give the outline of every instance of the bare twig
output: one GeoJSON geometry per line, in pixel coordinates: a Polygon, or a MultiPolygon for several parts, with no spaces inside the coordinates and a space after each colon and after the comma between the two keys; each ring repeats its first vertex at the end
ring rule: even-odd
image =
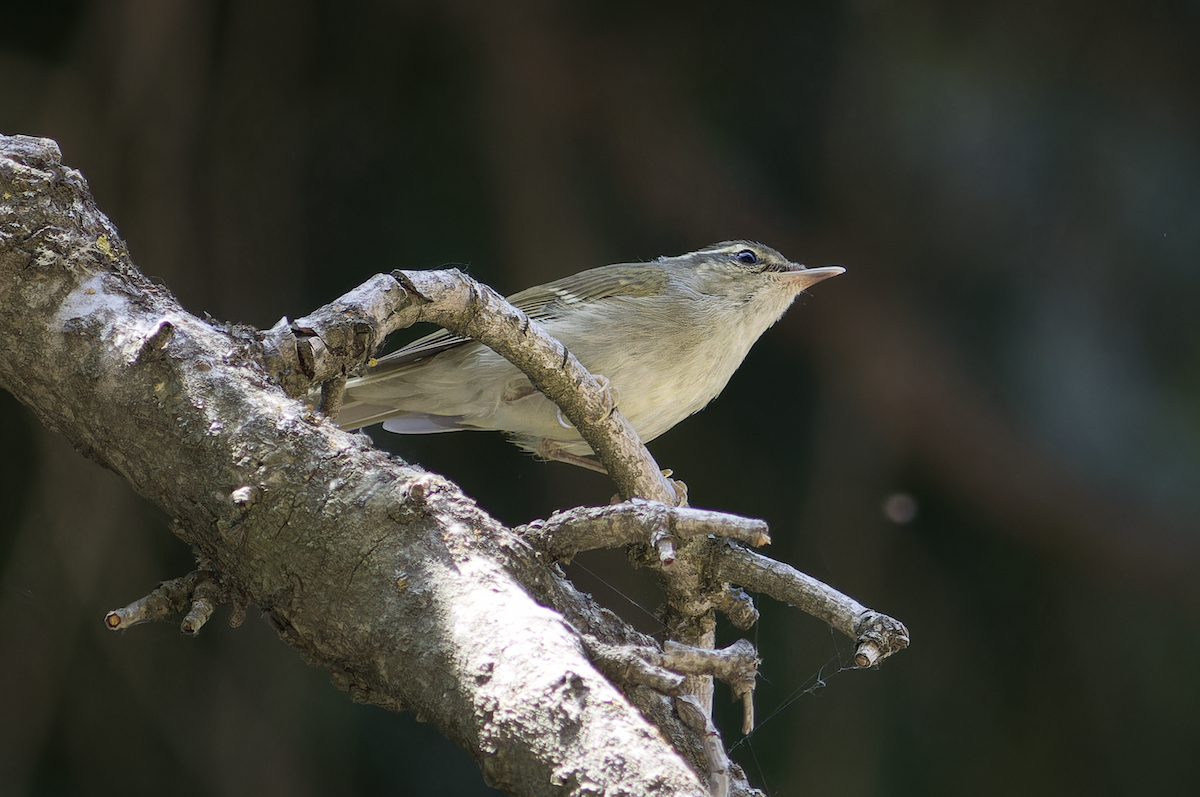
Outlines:
{"type": "Polygon", "coordinates": [[[201,571],[193,571],[186,576],[162,582],[147,595],[126,606],[109,612],[104,619],[106,627],[114,631],[127,629],[139,624],[163,620],[182,611],[190,605],[192,594],[198,582],[208,576],[201,571]]]}
{"type": "Polygon", "coordinates": [[[754,728],[753,696],[760,661],[754,646],[744,638],[725,648],[712,650],[694,647],[672,642],[666,642],[663,665],[673,670],[696,675],[702,674],[717,678],[729,685],[737,698],[742,699],[744,711],[742,733],[748,735],[754,728]]]}
{"type": "Polygon", "coordinates": [[[179,630],[188,635],[196,635],[210,618],[218,605],[228,603],[234,606],[229,622],[235,628],[244,620],[245,607],[233,598],[215,571],[203,567],[182,577],[162,582],[146,596],[124,607],[109,612],[104,618],[105,626],[111,630],[123,630],[147,622],[165,620],[187,609],[179,630]]]}
{"type": "Polygon", "coordinates": [[[871,666],[889,655],[908,646],[910,640],[908,632],[902,623],[872,610],[814,578],[790,566],[735,545],[725,545],[716,556],[717,577],[769,595],[779,601],[792,605],[821,620],[858,642],[854,663],[861,667],[871,666]]]}
{"type": "Polygon", "coordinates": [[[592,635],[584,634],[582,638],[589,657],[603,673],[617,683],[647,686],[663,694],[674,695],[680,694],[685,680],[683,675],[654,662],[663,660],[662,652],[653,647],[628,644],[614,644],[605,642],[592,635]]]}
{"type": "MultiPolygon", "coordinates": [[[[614,547],[635,543],[648,543],[661,550],[664,543],[673,538],[682,540],[710,535],[736,539],[755,546],[770,544],[767,524],[761,520],[688,507],[669,507],[661,503],[634,499],[624,503],[602,507],[580,507],[557,512],[545,520],[539,520],[514,529],[553,559],[568,561],[581,551],[614,547]]],[[[663,566],[669,566],[670,562],[662,562],[663,566]]]]}
{"type": "Polygon", "coordinates": [[[687,694],[675,698],[675,709],[681,720],[703,738],[708,772],[708,787],[710,797],[727,797],[731,788],[731,775],[735,766],[724,749],[720,735],[711,719],[711,707],[706,705],[697,695],[687,694]]]}

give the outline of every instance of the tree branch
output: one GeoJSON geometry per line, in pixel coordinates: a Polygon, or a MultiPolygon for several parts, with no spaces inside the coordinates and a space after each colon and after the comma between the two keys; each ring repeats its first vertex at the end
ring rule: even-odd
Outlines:
{"type": "Polygon", "coordinates": [[[346,374],[363,362],[392,331],[425,320],[488,346],[522,370],[539,390],[555,402],[596,453],[624,498],[639,497],[676,505],[685,502],[684,494],[664,476],[631,425],[620,413],[608,391],[560,342],[548,335],[540,325],[493,290],[456,270],[399,271],[377,276],[345,296],[288,326],[282,321],[268,334],[266,357],[273,374],[298,398],[311,383],[334,382],[323,394],[322,408],[328,415],[337,415],[330,401],[338,401],[346,374]],[[308,381],[297,378],[301,371],[308,381]]]}
{"type": "Polygon", "coordinates": [[[232,589],[264,610],[281,636],[310,663],[330,669],[334,683],[360,701],[416,711],[475,756],[489,783],[515,794],[579,794],[593,790],[645,794],[703,794],[699,779],[645,714],[670,731],[694,766],[703,766],[702,740],[686,731],[664,699],[640,695],[637,709],[593,667],[584,652],[580,631],[618,642],[635,634],[544,567],[526,542],[482,512],[451,483],[382,454],[364,436],[345,433],[282,393],[256,358],[264,335],[252,329],[216,327],[184,312],[171,295],[136,271],[113,225],[97,209],[79,172],[62,166],[57,146],[48,139],[0,138],[0,383],[93,460],[123,475],[137,491],[171,513],[179,535],[196,546],[232,589]]]}
{"type": "Polygon", "coordinates": [[[734,545],[725,545],[716,558],[716,577],[766,594],[782,602],[792,605],[821,620],[858,642],[854,663],[860,667],[867,667],[908,646],[910,640],[907,628],[897,620],[869,609],[820,581],[788,565],[734,545]]]}
{"type": "Polygon", "coordinates": [[[555,561],[568,561],[581,551],[617,547],[629,544],[648,542],[658,552],[660,564],[668,568],[673,562],[674,540],[684,540],[712,535],[737,539],[758,547],[770,543],[765,521],[687,507],[673,508],[659,503],[634,499],[625,503],[606,507],[581,507],[554,513],[548,520],[539,520],[514,529],[555,561]]]}
{"type": "MultiPolygon", "coordinates": [[[[235,625],[250,602],[258,605],[284,640],[358,701],[413,710],[473,754],[489,782],[514,794],[703,794],[718,794],[750,793],[743,773],[729,761],[709,717],[708,678],[721,677],[745,700],[749,728],[757,656],[748,642],[712,651],[713,610],[725,611],[743,628],[757,618],[752,603],[731,581],[792,600],[809,578],[717,538],[761,544],[769,540],[762,522],[636,499],[611,508],[574,510],[510,531],[483,512],[452,483],[372,448],[366,437],[343,432],[298,401],[316,380],[331,383],[322,404],[334,403],[346,376],[391,331],[423,317],[481,340],[519,364],[564,410],[618,481],[622,493],[682,501],[594,379],[559,345],[487,288],[450,271],[381,275],[305,319],[263,330],[209,323],[184,312],[172,296],[138,272],[110,221],[96,208],[81,174],[62,165],[56,144],[46,139],[0,137],[0,383],[92,459],[124,476],[135,490],[169,512],[175,534],[198,549],[198,570],[105,617],[114,630],[185,611],[184,632],[197,633],[219,602],[233,604],[235,625]],[[623,544],[664,576],[672,638],[690,644],[662,647],[577,591],[552,564],[585,549],[623,544]]],[[[877,615],[822,585],[825,602],[813,604],[833,623],[875,643],[880,657],[908,643],[904,626],[877,615]]]]}

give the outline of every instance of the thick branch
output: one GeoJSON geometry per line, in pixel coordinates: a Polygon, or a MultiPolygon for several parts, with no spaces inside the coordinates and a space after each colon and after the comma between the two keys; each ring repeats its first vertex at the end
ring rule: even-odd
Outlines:
{"type": "MultiPolygon", "coordinates": [[[[135,490],[163,507],[233,590],[266,611],[282,637],[310,662],[330,669],[335,683],[356,698],[392,708],[410,707],[476,756],[489,782],[517,794],[582,793],[701,794],[704,788],[663,737],[587,660],[577,630],[621,641],[633,633],[549,572],[524,542],[467,501],[454,485],[372,449],[365,437],[344,433],[283,394],[256,358],[262,336],[253,330],[221,329],[185,313],[168,293],[137,272],[111,223],[95,207],[81,174],[63,167],[53,141],[0,137],[0,383],[85,454],[127,478],[135,490]]],[[[704,742],[688,735],[663,700],[637,694],[638,706],[689,751],[704,742]]]]}
{"type": "MultiPolygon", "coordinates": [[[[423,319],[488,346],[522,370],[536,387],[556,403],[598,455],[623,496],[648,498],[674,506],[686,503],[686,488],[661,472],[635,432],[615,407],[610,393],[556,340],[491,289],[456,271],[395,271],[392,275],[405,286],[406,299],[384,284],[384,295],[365,295],[384,278],[378,277],[291,327],[301,333],[293,339],[282,321],[267,337],[268,361],[277,378],[285,380],[295,371],[304,371],[314,377],[332,373],[332,382],[323,386],[322,407],[335,412],[347,370],[361,359],[370,340],[381,340],[392,328],[423,319]],[[373,334],[365,329],[374,324],[373,334]]],[[[700,564],[707,547],[686,540],[677,547],[676,536],[663,530],[651,534],[663,575],[672,637],[691,645],[712,648],[715,637],[714,607],[730,608],[741,628],[747,626],[756,615],[748,601],[730,601],[729,595],[706,589],[700,564]]],[[[700,705],[711,711],[712,685],[708,676],[690,677],[689,689],[700,698],[700,705]]]]}
{"type": "Polygon", "coordinates": [[[728,680],[750,710],[757,659],[748,644],[712,652],[715,608],[747,627],[757,615],[739,583],[799,606],[860,640],[860,664],[871,664],[908,643],[904,626],[785,566],[714,538],[734,538],[757,546],[768,541],[763,522],[646,501],[562,513],[513,533],[479,510],[449,482],[388,457],[282,394],[304,395],[314,379],[338,381],[390,331],[422,318],[478,339],[510,358],[565,410],[628,493],[676,496],[598,384],[556,343],[492,292],[453,272],[406,272],[405,288],[383,275],[305,319],[268,330],[220,328],[191,316],[134,268],[114,228],[94,206],[81,175],[60,165],[57,147],[48,140],[0,137],[0,382],[87,455],[126,477],[135,489],[170,512],[177,534],[200,549],[201,568],[105,618],[114,629],[189,609],[183,628],[195,634],[219,602],[259,605],[283,638],[357,700],[414,709],[475,755],[490,781],[513,792],[698,794],[699,782],[663,736],[720,792],[745,788],[708,716],[711,674],[728,680]],[[662,649],[575,590],[545,564],[586,549],[632,543],[640,558],[664,574],[671,637],[691,644],[662,649]],[[591,663],[626,686],[623,696],[591,663]]]}

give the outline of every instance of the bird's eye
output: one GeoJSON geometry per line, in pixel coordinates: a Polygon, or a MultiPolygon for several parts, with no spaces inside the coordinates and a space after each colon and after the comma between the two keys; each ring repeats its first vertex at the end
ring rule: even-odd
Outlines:
{"type": "Polygon", "coordinates": [[[735,257],[738,262],[744,265],[755,265],[760,261],[758,257],[752,250],[746,249],[738,252],[735,257]]]}

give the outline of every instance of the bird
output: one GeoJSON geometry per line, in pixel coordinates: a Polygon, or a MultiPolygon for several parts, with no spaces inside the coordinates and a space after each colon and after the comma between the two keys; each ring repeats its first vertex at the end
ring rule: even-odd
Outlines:
{"type": "MultiPolygon", "coordinates": [[[[841,265],[805,269],[764,244],[733,239],[682,255],[594,268],[516,293],[507,300],[536,320],[608,388],[617,406],[644,442],[650,442],[711,402],[724,388],[758,338],[779,319],[802,291],[821,281],[845,272],[841,265]]],[[[441,329],[379,359],[346,384],[336,424],[349,431],[381,422],[385,430],[401,434],[424,434],[468,430],[502,431],[515,445],[542,458],[562,461],[604,472],[587,442],[513,364],[478,342],[441,329]]]]}

